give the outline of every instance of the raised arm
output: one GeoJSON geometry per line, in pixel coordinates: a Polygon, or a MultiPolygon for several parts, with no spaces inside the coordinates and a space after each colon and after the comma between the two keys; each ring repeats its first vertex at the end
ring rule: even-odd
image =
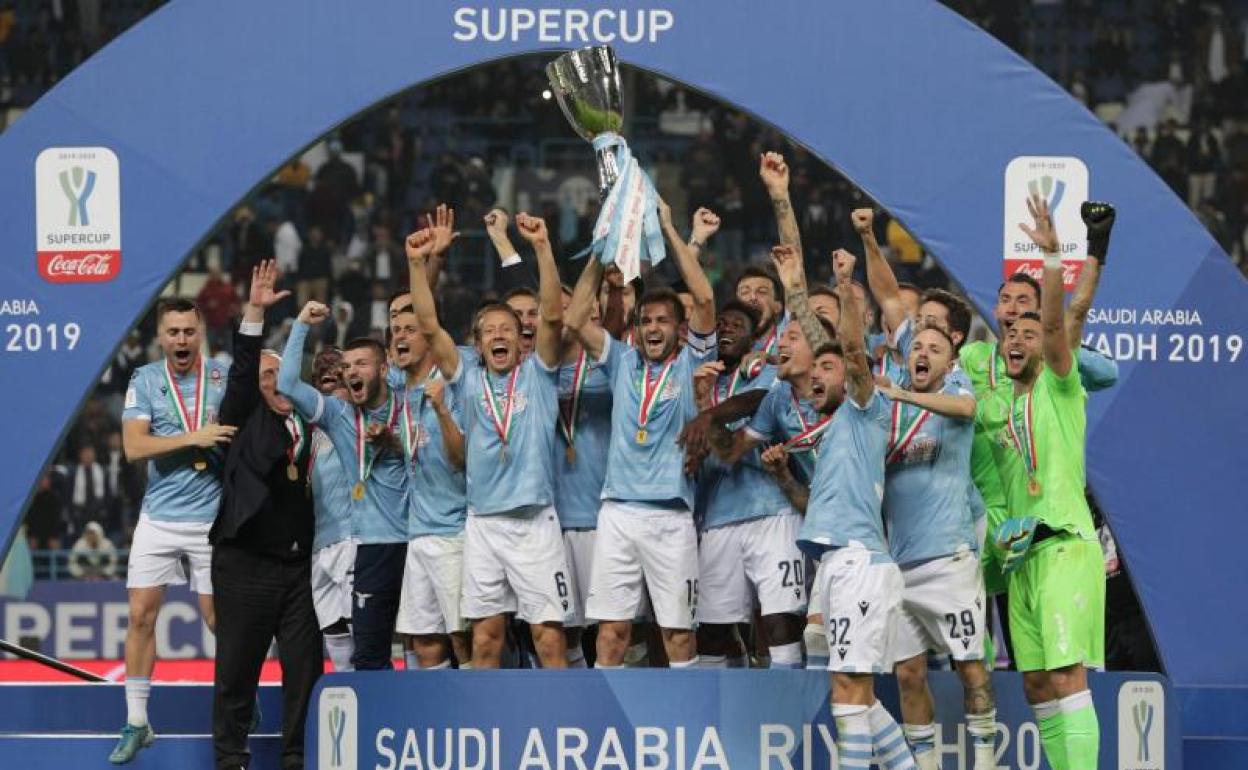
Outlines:
{"type": "Polygon", "coordinates": [[[410,234],[405,240],[405,249],[409,265],[410,289],[413,307],[422,333],[428,342],[435,364],[448,379],[454,376],[459,366],[459,353],[453,338],[441,326],[437,316],[436,307],[425,266],[434,247],[434,234],[429,228],[410,234]]]}
{"type": "Polygon", "coordinates": [[[245,306],[239,331],[235,338],[234,358],[229,370],[226,392],[218,411],[220,424],[239,426],[261,401],[259,383],[259,363],[265,311],[272,305],[289,296],[290,291],[274,291],[277,273],[274,259],[259,262],[253,269],[248,301],[245,306]]]}
{"type": "Polygon", "coordinates": [[[1046,364],[1058,377],[1065,377],[1070,371],[1073,359],[1065,322],[1063,275],[1060,253],[1060,244],[1047,202],[1039,196],[1030,196],[1027,201],[1034,227],[1029,227],[1024,223],[1020,223],[1020,227],[1044,254],[1044,261],[1041,306],[1041,319],[1043,330],[1043,351],[1046,364]]]}
{"type": "Polygon", "coordinates": [[[971,395],[958,395],[947,393],[921,393],[890,386],[878,386],[883,394],[892,400],[913,404],[936,414],[960,420],[970,420],[974,418],[976,409],[976,398],[971,395]]]}
{"type": "Polygon", "coordinates": [[[594,360],[600,359],[606,343],[607,335],[603,328],[591,322],[592,306],[604,274],[604,267],[598,258],[591,256],[586,259],[586,264],[574,288],[564,322],[577,335],[589,357],[594,360]]]}
{"type": "MultiPolygon", "coordinates": [[[[663,201],[659,200],[660,220],[666,241],[673,252],[678,269],[692,297],[692,316],[688,320],[690,331],[700,335],[708,335],[715,330],[715,310],[713,288],[698,260],[697,251],[687,244],[672,223],[670,207],[663,201]]],[[[699,226],[712,233],[719,228],[719,217],[708,209],[700,208],[694,214],[695,227],[699,226]]]]}
{"type": "Polygon", "coordinates": [[[516,288],[538,288],[539,282],[528,263],[524,261],[508,237],[507,230],[510,220],[508,213],[502,208],[497,207],[490,210],[484,217],[487,235],[496,251],[500,269],[497,275],[500,293],[505,293],[516,288]]]}
{"type": "Polygon", "coordinates": [[[1106,259],[1110,236],[1115,218],[1115,209],[1108,203],[1087,201],[1082,204],[1080,211],[1088,232],[1088,256],[1066,312],[1065,320],[1068,343],[1072,350],[1078,349],[1082,343],[1084,322],[1093,302],[1106,259]]]}
{"type": "Polygon", "coordinates": [[[759,173],[770,198],[776,218],[779,240],[782,245],[792,246],[800,256],[803,252],[796,216],[789,197],[789,170],[781,154],[773,152],[766,152],[761,155],[759,173]]]}
{"type": "Polygon", "coordinates": [[[441,431],[443,449],[451,465],[458,469],[463,469],[465,464],[465,441],[464,436],[445,400],[445,380],[439,378],[428,383],[425,387],[425,394],[436,415],[441,431]]]}
{"type": "Polygon", "coordinates": [[[304,418],[312,422],[320,422],[326,400],[317,390],[300,379],[302,358],[307,335],[311,326],[322,323],[329,315],[329,308],[319,302],[309,301],[302,309],[289,334],[278,371],[277,389],[281,394],[286,396],[304,418]]]}
{"type": "Polygon", "coordinates": [[[561,341],[563,321],[562,292],[558,271],[545,222],[542,218],[522,213],[517,215],[516,224],[521,236],[534,248],[539,270],[539,307],[540,321],[536,332],[535,351],[541,361],[549,368],[558,367],[561,357],[561,341]]]}
{"type": "MultiPolygon", "coordinates": [[[[809,305],[802,253],[789,244],[773,247],[771,257],[784,286],[786,306],[792,316],[798,323],[812,352],[832,340],[809,305]]],[[[842,320],[845,314],[842,310],[842,320]]]]}
{"type": "Polygon", "coordinates": [[[889,332],[894,333],[901,325],[906,317],[906,312],[895,276],[876,239],[873,228],[874,214],[871,208],[859,208],[851,212],[851,220],[854,228],[861,238],[866,255],[866,271],[869,288],[876,302],[880,307],[889,332]]]}
{"type": "MultiPolygon", "coordinates": [[[[609,333],[621,339],[625,336],[627,321],[624,305],[624,285],[622,272],[616,269],[605,271],[605,292],[599,292],[600,299],[605,293],[605,300],[601,309],[601,326],[609,333]]],[[[569,323],[565,316],[565,324],[569,323]]]]}
{"type": "MultiPolygon", "coordinates": [[[[851,253],[838,249],[833,256],[837,292],[842,307],[841,324],[838,334],[845,364],[847,390],[854,403],[863,407],[871,397],[876,387],[866,353],[862,323],[862,310],[853,291],[853,272],[856,259],[851,253]]],[[[812,344],[812,350],[818,349],[812,344]]]]}
{"type": "Polygon", "coordinates": [[[436,208],[434,216],[429,219],[434,238],[433,250],[427,262],[426,271],[427,278],[430,286],[434,288],[438,285],[440,274],[445,264],[445,256],[451,244],[459,237],[460,233],[454,230],[455,216],[453,208],[444,204],[439,204],[436,208]]]}

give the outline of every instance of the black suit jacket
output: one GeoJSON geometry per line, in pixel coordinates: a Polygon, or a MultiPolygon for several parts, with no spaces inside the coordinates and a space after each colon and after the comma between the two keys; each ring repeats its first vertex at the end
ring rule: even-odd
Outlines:
{"type": "MultiPolygon", "coordinates": [[[[217,517],[210,531],[210,541],[215,544],[235,537],[248,521],[271,505],[274,485],[291,483],[285,477],[291,438],[285,426],[285,418],[268,408],[259,390],[259,365],[262,337],[246,335],[236,331],[233,351],[234,359],[229,371],[226,390],[219,408],[220,424],[237,426],[239,430],[228,446],[222,477],[222,497],[217,517]]],[[[305,494],[283,496],[287,500],[296,500],[299,510],[282,512],[313,519],[311,499],[305,494]]],[[[306,484],[309,440],[296,461],[299,472],[299,484],[306,484]]]]}

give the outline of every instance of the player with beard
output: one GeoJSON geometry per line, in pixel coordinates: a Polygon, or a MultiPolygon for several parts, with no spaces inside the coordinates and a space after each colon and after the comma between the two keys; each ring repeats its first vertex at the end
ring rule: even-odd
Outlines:
{"type": "MultiPolygon", "coordinates": [[[[1099,745],[1098,723],[1087,681],[1087,667],[1103,667],[1105,579],[1102,554],[1085,495],[1086,392],[1074,359],[1070,315],[1063,311],[1062,268],[1057,234],[1046,201],[1036,196],[1028,201],[1035,226],[1019,225],[1045,256],[1041,314],[1023,313],[1013,320],[1003,342],[1010,387],[993,389],[980,402],[975,419],[991,440],[992,454],[1004,488],[1009,517],[998,525],[994,539],[1008,583],[1009,618],[1015,663],[1024,676],[1025,695],[1035,710],[1046,757],[1055,770],[1096,768],[1099,745]]],[[[1113,209],[1105,203],[1084,203],[1082,213],[1089,226],[1089,249],[1098,268],[1105,258],[1113,209]],[[1103,234],[1102,243],[1091,242],[1103,234]]]]}
{"type": "Polygon", "coordinates": [[[226,368],[202,355],[203,324],[198,308],[187,299],[162,300],[156,310],[159,342],[164,359],[136,369],[126,392],[123,419],[123,449],[130,462],[147,461],[147,482],[129,556],[127,582],[130,615],[125,640],[127,721],[109,758],[115,765],[128,762],[156,739],[147,717],[151,675],[156,661],[155,624],[167,586],[189,582],[181,558],[188,558],[190,587],[198,595],[202,616],[211,630],[215,625],[211,580],[211,549],[207,535],[217,513],[221,495],[221,446],[231,440],[236,428],[216,424],[218,408],[226,390],[226,368]]]}
{"type": "MultiPolygon", "coordinates": [[[[309,465],[309,475],[315,518],[311,580],[314,605],[330,659],[335,671],[350,671],[354,644],[350,630],[350,625],[356,544],[351,535],[351,485],[343,465],[336,457],[333,444],[323,429],[313,428],[309,465]]],[[[334,348],[324,348],[313,360],[313,385],[326,397],[349,402],[349,395],[342,377],[342,352],[334,348]]]]}
{"type": "MultiPolygon", "coordinates": [[[[562,456],[556,459],[556,504],[569,566],[568,589],[571,599],[571,618],[566,629],[568,666],[575,668],[585,668],[585,659],[582,644],[583,629],[593,622],[586,618],[585,607],[590,583],[602,487],[606,473],[611,426],[611,384],[602,366],[591,358],[571,329],[564,327],[562,361],[559,371],[559,431],[562,456]]],[[[571,290],[564,288],[563,295],[565,317],[571,302],[571,290]]],[[[596,300],[590,318],[590,323],[601,324],[596,300]]]]}
{"type": "Polygon", "coordinates": [[[407,307],[390,321],[390,362],[404,373],[402,414],[399,427],[409,476],[408,548],[396,630],[408,637],[409,650],[405,657],[408,669],[439,669],[451,666],[451,652],[466,667],[470,662],[469,627],[460,610],[466,506],[466,488],[464,474],[464,438],[459,426],[460,406],[446,390],[444,378],[435,366],[415,313],[407,307]]]}
{"type": "MultiPolygon", "coordinates": [[[[744,452],[730,464],[707,462],[699,482],[699,497],[705,500],[701,513],[702,535],[699,556],[698,644],[703,667],[724,667],[737,624],[751,621],[755,596],[761,608],[761,632],[769,647],[772,668],[801,668],[802,660],[801,642],[805,605],[804,558],[795,543],[801,520],[773,479],[763,469],[759,448],[744,452]]],[[[717,328],[719,360],[702,366],[716,375],[710,385],[710,403],[717,406],[746,388],[766,393],[775,381],[775,367],[763,366],[759,372],[742,370],[743,359],[754,345],[757,314],[752,307],[734,299],[720,309],[717,328]]],[[[720,426],[729,431],[743,427],[748,418],[720,426]]]]}
{"type": "Polygon", "coordinates": [[[612,427],[586,615],[598,621],[597,666],[620,667],[630,640],[630,627],[641,605],[646,586],[672,667],[695,666],[697,658],[693,627],[698,575],[696,534],[693,521],[693,484],[684,471],[684,456],[676,441],[678,431],[696,412],[692,375],[698,365],[716,356],[714,292],[694,253],[672,225],[670,208],[660,201],[660,221],[682,277],[694,298],[694,315],[688,319],[689,341],[682,349],[678,344],[685,310],[673,291],[651,288],[637,301],[637,348],[626,348],[589,320],[603,274],[603,264],[591,257],[576,286],[567,318],[591,359],[602,364],[613,388],[612,427]]]}
{"type": "Polygon", "coordinates": [[[307,303],[290,331],[279,372],[278,390],[292,401],[301,416],[326,432],[351,487],[352,537],[358,542],[354,570],[352,620],[355,648],[350,662],[356,670],[392,668],[390,649],[402,583],[407,541],[407,479],[402,447],[397,433],[403,404],[397,393],[386,383],[386,349],[374,339],[360,339],[349,342],[343,350],[344,376],[349,401],[327,396],[299,380],[299,364],[309,329],[329,317],[328,307],[316,302],[307,303]]]}
{"type": "Polygon", "coordinates": [[[407,241],[414,308],[435,365],[448,380],[454,397],[460,401],[466,442],[467,513],[461,614],[473,621],[473,668],[498,668],[504,641],[506,612],[530,624],[534,646],[543,668],[566,667],[563,627],[570,608],[567,567],[555,503],[554,480],[562,308],[558,272],[544,221],[523,213],[516,217],[516,227],[537,253],[541,300],[532,356],[522,356],[521,325],[514,309],[502,304],[487,305],[476,312],[473,328],[481,365],[471,366],[438,321],[423,269],[432,236],[426,231],[411,234],[407,241]]]}
{"type": "Polygon", "coordinates": [[[822,340],[822,331],[807,303],[801,256],[790,249],[772,251],[788,293],[790,310],[809,338],[820,339],[810,388],[822,414],[830,418],[824,427],[798,546],[820,562],[815,580],[820,593],[831,657],[833,715],[836,721],[840,768],[868,768],[874,756],[884,768],[902,770],[916,766],[898,725],[874,696],[873,674],[883,672],[898,618],[904,584],[885,540],[880,500],[893,404],[877,391],[865,351],[860,310],[851,284],[855,259],[847,252],[837,251],[834,268],[843,310],[840,337],[844,348],[822,340]]]}

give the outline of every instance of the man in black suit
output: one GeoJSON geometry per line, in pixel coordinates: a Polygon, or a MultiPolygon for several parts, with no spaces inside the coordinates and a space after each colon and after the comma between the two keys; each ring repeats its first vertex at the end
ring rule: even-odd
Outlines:
{"type": "Polygon", "coordinates": [[[225,458],[221,507],[209,536],[213,546],[212,572],[218,616],[213,718],[214,745],[217,768],[245,768],[248,764],[247,736],[256,708],[255,698],[262,666],[271,641],[276,637],[283,676],[283,768],[303,768],[305,716],[313,687],[323,670],[323,642],[312,603],[310,576],[314,515],[308,484],[309,428],[294,412],[289,402],[276,392],[277,354],[261,350],[264,310],[290,293],[273,291],[277,272],[272,261],[259,264],[253,271],[250,296],[235,343],[226,392],[220,406],[220,423],[239,428],[225,458]]]}

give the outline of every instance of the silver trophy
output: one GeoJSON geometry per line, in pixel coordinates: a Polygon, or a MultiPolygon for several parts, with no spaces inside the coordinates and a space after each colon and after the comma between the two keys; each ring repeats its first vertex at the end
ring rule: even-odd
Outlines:
{"type": "MultiPolygon", "coordinates": [[[[623,103],[617,59],[611,46],[593,46],[565,53],[547,66],[546,73],[554,94],[567,120],[581,137],[591,142],[602,133],[619,133],[623,123],[623,103]]],[[[604,200],[619,175],[614,149],[610,147],[603,147],[596,150],[600,183],[600,195],[604,200]]]]}

